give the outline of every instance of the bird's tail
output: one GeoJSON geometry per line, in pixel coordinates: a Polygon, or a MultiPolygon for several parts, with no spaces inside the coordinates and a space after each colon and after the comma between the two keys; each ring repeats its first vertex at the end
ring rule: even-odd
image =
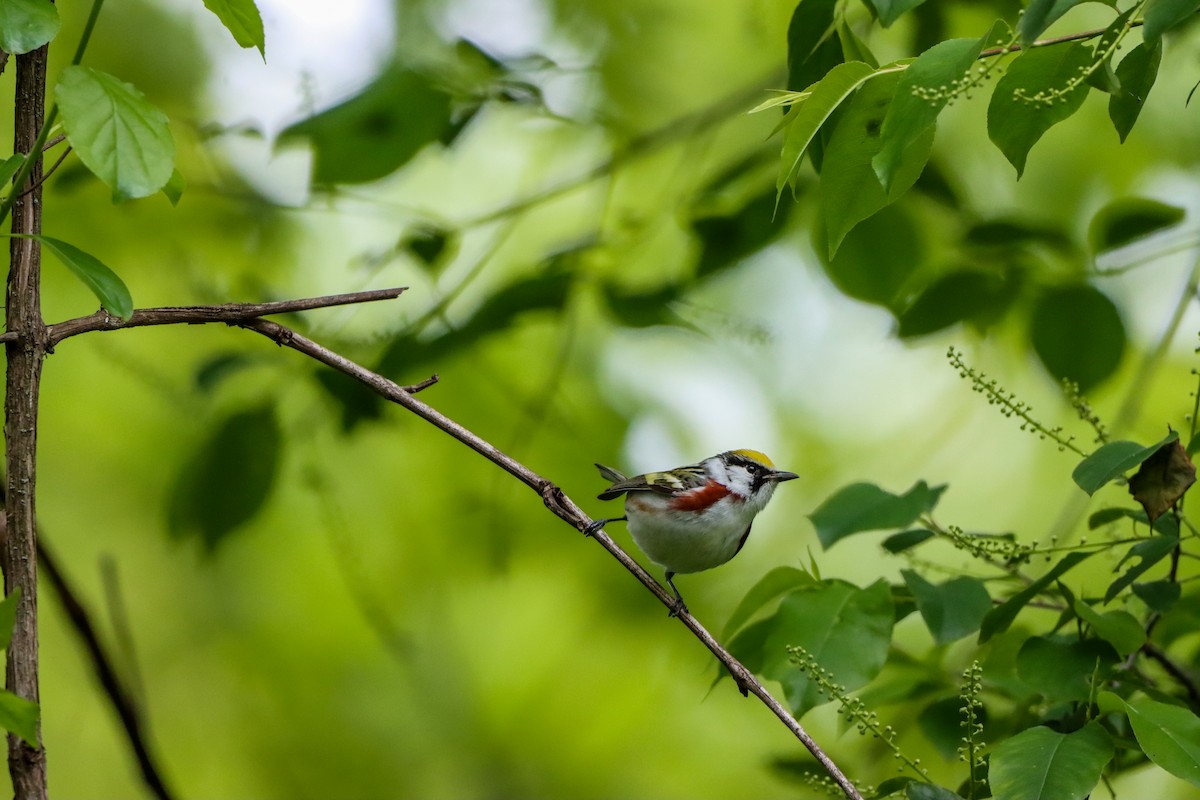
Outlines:
{"type": "Polygon", "coordinates": [[[594,464],[605,479],[615,484],[627,480],[626,476],[616,470],[598,463],[594,464]]]}

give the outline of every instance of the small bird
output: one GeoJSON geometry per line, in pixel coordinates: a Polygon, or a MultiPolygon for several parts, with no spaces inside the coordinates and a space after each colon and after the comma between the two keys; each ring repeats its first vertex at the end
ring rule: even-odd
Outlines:
{"type": "Polygon", "coordinates": [[[665,569],[665,578],[678,600],[670,616],[687,613],[687,607],[672,578],[677,574],[704,571],[725,563],[734,557],[746,542],[754,518],[767,504],[778,483],[800,477],[794,473],[777,469],[766,455],[757,451],[744,449],[724,452],[697,463],[663,472],[653,472],[629,478],[605,465],[596,464],[601,474],[613,484],[597,497],[602,500],[610,500],[625,494],[625,517],[595,520],[583,532],[592,536],[607,523],[625,520],[633,540],[651,560],[665,569]]]}

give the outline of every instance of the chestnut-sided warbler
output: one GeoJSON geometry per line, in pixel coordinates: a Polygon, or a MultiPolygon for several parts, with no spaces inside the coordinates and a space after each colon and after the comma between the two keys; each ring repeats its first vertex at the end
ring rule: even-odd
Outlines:
{"type": "Polygon", "coordinates": [[[773,494],[777,483],[798,478],[795,473],[775,469],[768,456],[753,450],[734,450],[715,455],[696,464],[627,478],[616,470],[596,463],[601,474],[613,484],[598,496],[602,501],[625,495],[625,517],[595,520],[584,531],[590,536],[609,522],[625,520],[633,540],[651,560],[665,569],[665,578],[678,600],[670,616],[686,612],[687,608],[672,578],[677,574],[704,571],[726,563],[738,553],[748,537],[754,517],[763,509],[773,494]]]}

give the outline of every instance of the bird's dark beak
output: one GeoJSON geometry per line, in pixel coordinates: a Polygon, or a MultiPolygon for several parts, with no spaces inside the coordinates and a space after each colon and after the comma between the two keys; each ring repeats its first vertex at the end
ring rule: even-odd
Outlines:
{"type": "Polygon", "coordinates": [[[800,476],[795,473],[781,470],[775,470],[768,475],[769,479],[775,482],[781,482],[796,479],[800,476]]]}

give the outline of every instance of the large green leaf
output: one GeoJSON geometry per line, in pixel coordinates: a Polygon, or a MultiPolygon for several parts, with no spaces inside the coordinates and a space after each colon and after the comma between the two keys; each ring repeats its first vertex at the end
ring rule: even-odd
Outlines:
{"type": "Polygon", "coordinates": [[[835,12],[838,0],[800,0],[794,9],[787,32],[787,59],[788,73],[787,88],[794,91],[805,89],[819,80],[835,66],[843,61],[842,48],[835,34],[835,12]]]}
{"type": "Polygon", "coordinates": [[[1079,5],[1088,0],[1030,0],[1017,25],[1017,31],[1022,45],[1028,46],[1053,23],[1073,7],[1079,5]]]}
{"type": "Polygon", "coordinates": [[[1148,46],[1148,42],[1142,42],[1131,49],[1116,68],[1115,73],[1120,88],[1110,96],[1108,106],[1109,117],[1118,133],[1121,142],[1125,141],[1140,114],[1145,101],[1155,82],[1162,55],[1161,42],[1148,46]]]}
{"type": "Polygon", "coordinates": [[[1023,643],[1017,657],[1017,672],[1022,681],[1051,700],[1087,701],[1092,691],[1092,676],[1096,673],[1099,680],[1106,680],[1118,660],[1118,654],[1108,642],[1096,639],[1070,639],[1048,636],[1032,636],[1023,643]]]}
{"type": "Polygon", "coordinates": [[[1138,558],[1137,562],[1111,584],[1105,592],[1104,603],[1111,602],[1117,595],[1170,553],[1179,543],[1178,536],[1158,535],[1132,545],[1113,571],[1119,570],[1130,558],[1138,558]]]}
{"type": "Polygon", "coordinates": [[[1184,220],[1185,212],[1183,208],[1146,198],[1126,197],[1110,202],[1095,214],[1089,226],[1089,243],[1096,254],[1122,247],[1147,236],[1175,226],[1184,220]]]}
{"type": "Polygon", "coordinates": [[[977,578],[961,576],[936,585],[928,581],[912,570],[903,570],[902,574],[908,587],[914,596],[918,610],[938,644],[949,644],[977,631],[984,616],[991,607],[991,599],[982,582],[977,578]]]}
{"type": "Polygon", "coordinates": [[[866,0],[878,17],[882,27],[888,27],[893,23],[904,13],[922,4],[926,0],[866,0]]]}
{"type": "Polygon", "coordinates": [[[50,237],[38,235],[29,237],[36,239],[53,252],[65,266],[93,292],[104,309],[126,320],[133,315],[133,303],[131,295],[127,287],[120,277],[102,262],[90,254],[66,242],[50,237]]]}
{"type": "Polygon", "coordinates": [[[312,179],[316,185],[369,182],[385,177],[406,163],[425,146],[438,140],[450,127],[450,97],[423,74],[399,67],[391,67],[355,97],[291,126],[280,134],[280,143],[303,138],[311,143],[314,159],[312,179]]]}
{"type": "Polygon", "coordinates": [[[848,62],[835,66],[816,84],[809,89],[809,96],[795,105],[789,115],[791,119],[785,135],[781,156],[781,167],[777,182],[777,198],[781,197],[785,186],[793,185],[799,173],[804,155],[817,132],[833,113],[861,84],[876,73],[869,65],[861,62],[848,62]]]}
{"type": "Polygon", "coordinates": [[[768,603],[783,594],[797,588],[815,583],[816,579],[804,571],[791,567],[783,566],[771,570],[744,596],[726,624],[722,638],[728,640],[757,612],[768,603]]]}
{"type": "Polygon", "coordinates": [[[1064,91],[1068,84],[1091,65],[1092,51],[1083,45],[1072,43],[1060,46],[1035,48],[1023,52],[1014,60],[997,84],[988,107],[987,120],[989,137],[1015,168],[1019,178],[1023,172],[1030,149],[1050,128],[1074,114],[1082,104],[1089,88],[1086,82],[1079,82],[1069,91],[1064,91]]]}
{"type": "Polygon", "coordinates": [[[706,277],[736,264],[742,259],[762,249],[785,230],[786,214],[782,212],[774,213],[775,195],[769,190],[749,199],[737,212],[696,217],[692,220],[691,227],[701,246],[696,269],[696,277],[706,277]]]}
{"type": "Polygon", "coordinates": [[[1166,771],[1196,786],[1200,786],[1200,718],[1188,709],[1145,698],[1126,701],[1111,693],[1104,693],[1100,699],[1104,708],[1112,708],[1118,701],[1127,714],[1136,739],[1149,759],[1166,771]]]}
{"type": "Polygon", "coordinates": [[[1127,344],[1125,328],[1115,304],[1103,292],[1088,284],[1060,286],[1045,291],[1034,305],[1030,329],[1032,345],[1047,372],[1057,380],[1068,379],[1076,383],[1082,392],[1086,392],[1112,375],[1119,365],[1127,344]]]}
{"type": "Polygon", "coordinates": [[[0,727],[16,734],[31,747],[38,747],[38,722],[40,715],[39,705],[5,690],[0,690],[0,727]]]}
{"type": "Polygon", "coordinates": [[[894,529],[906,527],[934,508],[946,486],[930,487],[923,481],[919,481],[903,495],[894,495],[870,483],[856,483],[845,487],[828,498],[809,515],[823,547],[827,549],[841,539],[852,534],[866,531],[894,529]]]}
{"type": "Polygon", "coordinates": [[[254,0],[204,0],[204,5],[218,17],[239,45],[244,48],[256,47],[265,58],[265,37],[261,16],[254,0]]]}
{"type": "Polygon", "coordinates": [[[963,77],[976,61],[986,41],[992,36],[992,32],[979,39],[953,39],[941,42],[928,49],[907,67],[898,80],[898,85],[879,134],[879,145],[871,163],[881,184],[890,193],[901,166],[906,162],[905,153],[927,132],[931,131],[939,114],[951,97],[948,88],[963,77]]]}
{"type": "Polygon", "coordinates": [[[1122,440],[1108,442],[1080,462],[1072,472],[1072,478],[1081,489],[1091,495],[1108,483],[1143,463],[1167,444],[1178,439],[1177,432],[1171,432],[1166,438],[1150,446],[1143,446],[1135,442],[1122,440]]]}
{"type": "Polygon", "coordinates": [[[3,0],[0,4],[0,50],[15,55],[27,53],[49,43],[57,34],[61,25],[60,17],[56,6],[48,0],[3,0]]]}
{"type": "Polygon", "coordinates": [[[890,644],[894,613],[888,584],[881,580],[864,590],[840,580],[827,580],[798,589],[785,596],[771,622],[771,630],[764,644],[762,674],[783,684],[791,709],[797,717],[827,700],[805,674],[790,662],[786,648],[790,645],[801,646],[848,691],[860,688],[876,677],[885,662],[890,644]]]}
{"type": "Polygon", "coordinates": [[[1147,0],[1143,14],[1144,22],[1143,37],[1147,42],[1156,43],[1165,31],[1176,26],[1200,10],[1200,0],[1147,0]]]}
{"type": "Polygon", "coordinates": [[[881,144],[880,132],[900,79],[899,72],[876,78],[864,84],[846,104],[826,145],[819,186],[819,201],[826,227],[827,246],[832,257],[848,231],[858,223],[896,200],[908,190],[921,174],[929,157],[933,141],[933,127],[926,128],[898,154],[890,190],[885,192],[877,178],[871,163],[881,144]]]}
{"type": "Polygon", "coordinates": [[[1102,769],[1112,758],[1114,749],[1111,738],[1098,723],[1092,723],[1073,733],[1065,734],[1042,727],[1030,728],[1004,741],[995,747],[991,754],[988,777],[994,800],[1081,800],[1089,795],[1100,779],[1102,769]]]}
{"type": "Polygon", "coordinates": [[[1068,554],[1046,573],[1041,576],[1001,605],[994,608],[985,615],[980,628],[979,643],[986,642],[993,636],[1007,630],[1021,610],[1041,592],[1060,577],[1092,554],[1085,552],[1073,552],[1068,554]]]}
{"type": "Polygon", "coordinates": [[[275,481],[282,460],[283,437],[275,411],[269,404],[257,408],[235,412],[224,419],[186,464],[177,481],[169,512],[169,529],[174,537],[197,536],[206,552],[213,552],[237,529],[255,517],[265,504],[275,481]]]}
{"type": "Polygon", "coordinates": [[[814,246],[828,277],[842,293],[850,297],[896,310],[904,301],[904,288],[913,274],[926,260],[926,249],[918,221],[900,203],[890,205],[862,221],[847,233],[834,256],[829,258],[825,223],[819,221],[814,236],[814,246]],[[886,242],[886,247],[880,247],[880,242],[886,242]]]}
{"type": "Polygon", "coordinates": [[[963,800],[960,795],[948,789],[931,784],[911,782],[905,786],[905,800],[963,800]]]}
{"type": "Polygon", "coordinates": [[[168,183],[174,170],[175,148],[166,115],[154,106],[134,87],[106,73],[80,66],[69,66],[63,70],[55,90],[64,130],[73,149],[88,168],[112,189],[114,201],[148,196],[157,192],[168,183]]]}
{"type": "Polygon", "coordinates": [[[1134,616],[1127,611],[1117,610],[1106,612],[1099,612],[1081,598],[1074,600],[1072,607],[1077,615],[1091,626],[1096,635],[1108,642],[1121,654],[1126,655],[1139,649],[1146,643],[1146,631],[1134,616]]]}
{"type": "Polygon", "coordinates": [[[923,289],[897,317],[898,323],[897,335],[902,339],[922,336],[939,331],[960,322],[971,322],[982,328],[999,317],[1016,296],[1018,286],[1007,276],[971,268],[949,272],[939,277],[923,289]]]}

